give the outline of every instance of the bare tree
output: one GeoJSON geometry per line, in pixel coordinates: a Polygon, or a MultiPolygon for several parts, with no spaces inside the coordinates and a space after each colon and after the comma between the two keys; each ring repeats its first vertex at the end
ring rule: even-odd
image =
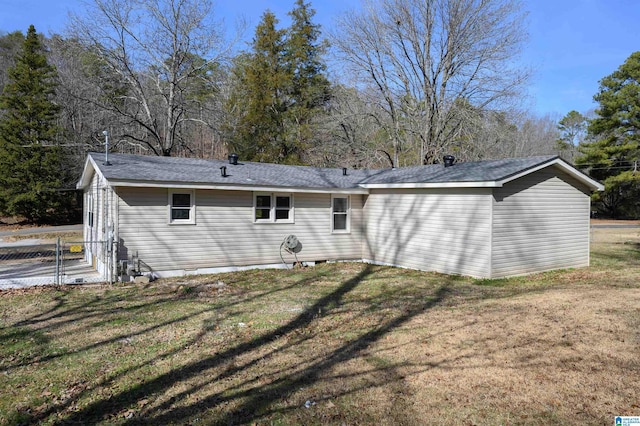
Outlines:
{"type": "Polygon", "coordinates": [[[217,76],[232,44],[224,41],[221,23],[214,21],[212,15],[212,3],[208,0],[94,0],[87,3],[85,15],[73,15],[69,33],[99,58],[95,69],[104,69],[103,96],[95,101],[121,116],[130,126],[122,128],[121,138],[159,155],[169,156],[179,145],[188,148],[186,135],[193,134],[189,123],[211,124],[203,110],[208,98],[214,95],[217,89],[217,76]],[[113,82],[114,74],[120,81],[113,82]]]}
{"type": "Polygon", "coordinates": [[[453,147],[455,155],[465,160],[491,159],[515,157],[524,157],[538,155],[551,155],[556,153],[556,142],[559,136],[559,132],[556,126],[556,120],[548,115],[540,117],[528,111],[497,112],[493,111],[478,111],[478,118],[472,121],[473,126],[469,127],[469,122],[465,126],[465,141],[453,147]]]}
{"type": "Polygon", "coordinates": [[[381,107],[388,117],[387,132],[392,140],[394,152],[393,162],[397,165],[404,145],[413,146],[420,156],[409,162],[430,163],[436,161],[456,138],[464,121],[454,103],[463,101],[480,110],[500,110],[515,99],[528,76],[528,71],[517,68],[513,62],[526,38],[520,2],[507,0],[370,0],[364,4],[362,10],[348,13],[339,23],[332,40],[340,56],[361,79],[364,84],[370,85],[377,90],[381,107]]]}
{"type": "Polygon", "coordinates": [[[15,59],[22,46],[24,40],[24,36],[21,31],[17,31],[7,34],[1,31],[0,32],[0,93],[2,93],[4,86],[9,79],[8,76],[8,69],[15,65],[15,59]]]}
{"type": "Polygon", "coordinates": [[[387,150],[384,142],[387,138],[383,129],[384,125],[379,122],[379,117],[384,117],[377,109],[377,105],[367,102],[371,97],[359,92],[357,88],[337,85],[332,88],[332,98],[328,105],[326,114],[320,114],[316,116],[315,123],[317,129],[316,142],[306,153],[304,161],[317,166],[359,168],[375,168],[387,166],[392,162],[392,153],[387,150]]]}
{"type": "Polygon", "coordinates": [[[518,136],[514,145],[512,152],[508,152],[508,156],[515,157],[521,157],[537,155],[550,155],[557,154],[557,141],[560,137],[560,133],[557,127],[557,119],[551,115],[547,115],[540,117],[534,117],[530,116],[523,116],[518,124],[518,136]]]}
{"type": "Polygon", "coordinates": [[[80,158],[84,159],[87,150],[96,149],[99,145],[92,144],[92,132],[100,135],[103,142],[102,132],[108,124],[118,119],[111,111],[101,107],[96,101],[101,97],[102,92],[99,86],[100,80],[95,79],[88,70],[90,61],[98,59],[75,41],[71,39],[66,39],[58,35],[53,35],[50,39],[46,40],[48,49],[48,58],[58,71],[57,103],[62,106],[60,127],[65,129],[66,144],[78,146],[80,158]]]}

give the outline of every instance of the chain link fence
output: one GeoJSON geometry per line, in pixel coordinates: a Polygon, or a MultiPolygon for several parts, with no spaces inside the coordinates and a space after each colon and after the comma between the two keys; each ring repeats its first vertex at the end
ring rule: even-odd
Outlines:
{"type": "MultiPolygon", "coordinates": [[[[87,257],[87,249],[92,245],[105,244],[101,242],[67,241],[58,240],[54,243],[20,245],[19,243],[0,247],[0,289],[19,288],[42,285],[83,283],[92,282],[105,282],[105,278],[95,270],[95,260],[87,257]]],[[[95,249],[88,252],[95,252],[95,249]]]]}

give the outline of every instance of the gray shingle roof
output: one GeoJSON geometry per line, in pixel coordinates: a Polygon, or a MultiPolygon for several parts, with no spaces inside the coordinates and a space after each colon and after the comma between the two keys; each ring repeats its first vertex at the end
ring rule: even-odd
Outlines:
{"type": "Polygon", "coordinates": [[[124,154],[109,154],[110,166],[104,166],[104,153],[89,153],[103,175],[109,180],[139,182],[226,185],[236,185],[335,189],[345,189],[356,188],[364,184],[485,182],[498,181],[554,160],[556,156],[546,156],[458,163],[450,167],[435,165],[373,170],[349,170],[344,177],[341,168],[322,168],[239,161],[238,165],[230,165],[228,161],[185,158],[134,155],[124,154]],[[220,168],[226,165],[228,177],[222,177],[220,168]]]}
{"type": "Polygon", "coordinates": [[[473,182],[484,182],[499,181],[553,160],[558,156],[537,156],[535,157],[502,159],[457,163],[450,167],[446,167],[440,164],[436,165],[418,166],[399,168],[385,171],[385,173],[366,179],[360,183],[367,184],[418,183],[473,182]]]}

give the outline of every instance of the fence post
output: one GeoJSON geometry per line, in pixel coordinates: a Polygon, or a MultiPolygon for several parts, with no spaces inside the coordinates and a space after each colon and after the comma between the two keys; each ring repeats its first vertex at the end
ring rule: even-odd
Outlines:
{"type": "Polygon", "coordinates": [[[55,267],[55,284],[60,286],[60,237],[58,237],[56,243],[55,267]]]}

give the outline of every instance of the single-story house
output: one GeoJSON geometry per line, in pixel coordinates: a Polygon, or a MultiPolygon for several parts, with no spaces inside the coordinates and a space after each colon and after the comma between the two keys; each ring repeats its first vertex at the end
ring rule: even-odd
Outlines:
{"type": "Polygon", "coordinates": [[[229,161],[116,154],[90,154],[77,187],[84,192],[84,228],[87,260],[108,277],[124,274],[123,267],[133,265],[158,277],[229,271],[250,268],[282,267],[284,263],[353,260],[437,272],[487,278],[512,276],[565,268],[589,266],[590,221],[590,193],[604,187],[557,156],[551,156],[454,163],[450,157],[444,164],[375,170],[355,170],[284,165],[238,161],[236,155],[229,156],[229,161]],[[292,233],[300,241],[295,250],[283,250],[283,240],[292,233]]]}

